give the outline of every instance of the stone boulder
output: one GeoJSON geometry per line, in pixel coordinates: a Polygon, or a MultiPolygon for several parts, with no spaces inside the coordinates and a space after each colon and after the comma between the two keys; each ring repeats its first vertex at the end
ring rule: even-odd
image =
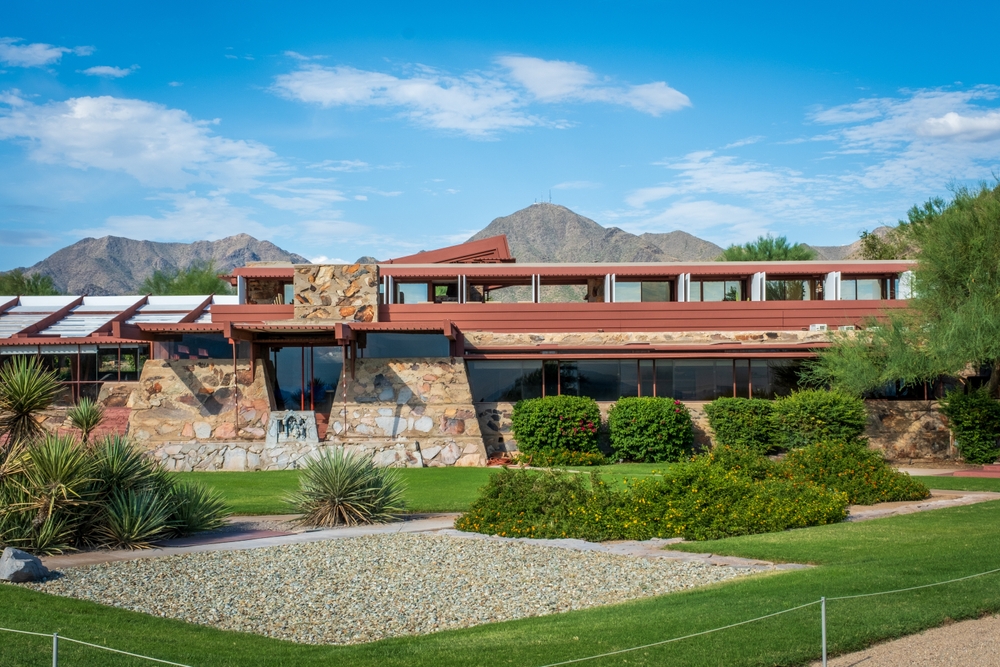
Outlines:
{"type": "Polygon", "coordinates": [[[9,547],[4,549],[0,561],[0,580],[16,583],[35,581],[48,576],[49,571],[37,557],[17,549],[9,547]]]}

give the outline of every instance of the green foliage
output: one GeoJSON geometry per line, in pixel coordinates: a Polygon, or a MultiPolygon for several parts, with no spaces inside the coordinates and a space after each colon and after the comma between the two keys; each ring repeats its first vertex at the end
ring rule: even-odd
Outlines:
{"type": "Polygon", "coordinates": [[[849,442],[862,436],[867,422],[867,413],[862,399],[841,391],[802,390],[774,402],[773,416],[775,444],[783,448],[790,449],[825,440],[835,440],[849,442]]]}
{"type": "Polygon", "coordinates": [[[196,261],[184,270],[155,270],[153,275],[145,279],[140,287],[140,291],[156,295],[196,295],[219,294],[233,294],[232,287],[225,281],[219,278],[213,261],[196,261]]]}
{"type": "Polygon", "coordinates": [[[772,448],[774,428],[773,421],[774,401],[762,399],[730,398],[723,397],[706,404],[704,408],[715,436],[714,441],[716,445],[735,447],[745,447],[760,453],[766,453],[772,448]]]}
{"type": "Polygon", "coordinates": [[[790,452],[777,467],[777,473],[790,479],[806,481],[847,494],[850,504],[870,505],[881,502],[892,502],[925,499],[931,494],[924,484],[906,474],[894,470],[887,465],[879,452],[869,449],[862,439],[849,442],[823,441],[790,452]]]}
{"type": "Polygon", "coordinates": [[[81,437],[84,444],[88,443],[90,435],[100,424],[103,420],[104,416],[104,410],[102,406],[89,398],[84,397],[74,406],[67,411],[67,415],[74,427],[81,431],[81,437]]]}
{"type": "Polygon", "coordinates": [[[786,237],[782,236],[775,238],[770,235],[760,236],[754,241],[739,245],[732,245],[725,249],[719,259],[721,261],[800,261],[816,259],[816,252],[804,244],[789,244],[786,237]]]}
{"type": "Polygon", "coordinates": [[[601,452],[584,452],[567,450],[543,449],[527,454],[517,452],[513,458],[517,463],[537,467],[587,466],[599,466],[608,463],[607,459],[601,452]]]}
{"type": "Polygon", "coordinates": [[[983,185],[976,189],[959,188],[949,204],[937,199],[909,210],[906,237],[915,244],[917,264],[914,270],[913,292],[908,312],[885,317],[875,330],[870,329],[859,336],[837,336],[835,345],[820,353],[812,372],[813,379],[854,391],[877,390],[891,382],[900,381],[912,385],[944,375],[955,375],[969,365],[993,367],[989,393],[996,397],[1000,392],[1000,275],[995,258],[1000,256],[1000,185],[990,187],[983,185]]]}
{"type": "Polygon", "coordinates": [[[965,394],[959,391],[949,392],[941,402],[941,411],[948,419],[950,428],[954,436],[956,446],[966,462],[974,464],[990,464],[996,461],[1000,453],[998,442],[1000,438],[1000,403],[993,399],[986,390],[981,389],[965,394]]]}
{"type": "Polygon", "coordinates": [[[522,400],[515,405],[512,416],[512,431],[520,452],[527,456],[544,450],[550,452],[564,450],[569,451],[598,453],[598,431],[600,423],[600,411],[595,401],[589,398],[562,395],[522,400]]]}
{"type": "Polygon", "coordinates": [[[910,232],[912,228],[908,222],[900,221],[899,225],[881,232],[875,232],[861,231],[860,240],[859,258],[865,260],[896,260],[913,258],[916,252],[910,232]]]}
{"type": "Polygon", "coordinates": [[[618,400],[609,410],[608,421],[611,444],[617,457],[623,460],[638,462],[657,462],[676,461],[690,454],[694,441],[692,421],[688,409],[679,401],[667,398],[647,397],[625,397],[618,400]]]}
{"type": "Polygon", "coordinates": [[[847,495],[822,488],[809,482],[770,475],[770,461],[747,450],[733,451],[722,447],[723,452],[714,452],[671,467],[666,475],[626,482],[621,489],[612,489],[593,474],[589,479],[579,474],[506,469],[493,475],[469,510],[455,522],[459,530],[514,537],[575,538],[597,541],[622,539],[637,540],[678,537],[699,540],[776,531],[839,521],[846,517],[847,495]],[[729,467],[736,460],[744,465],[729,467]]]}
{"type": "Polygon", "coordinates": [[[42,411],[51,406],[60,390],[60,386],[55,371],[44,371],[38,356],[16,355],[0,367],[0,443],[5,434],[8,442],[27,442],[40,438],[44,432],[36,417],[42,411]]]}
{"type": "Polygon", "coordinates": [[[375,466],[372,460],[366,457],[354,456],[337,449],[331,453],[328,449],[307,464],[300,478],[301,489],[287,500],[302,514],[301,523],[317,526],[349,526],[394,521],[404,510],[402,483],[395,469],[375,466]]]}
{"type": "Polygon", "coordinates": [[[176,485],[174,479],[127,440],[117,436],[105,438],[90,449],[69,438],[50,435],[30,445],[12,444],[0,459],[0,546],[7,544],[42,554],[55,553],[87,547],[146,548],[153,540],[220,526],[228,512],[217,496],[176,485]]]}
{"type": "Polygon", "coordinates": [[[0,273],[0,295],[9,296],[45,296],[58,295],[59,291],[55,287],[51,276],[36,273],[28,276],[20,268],[4,273],[0,273]]]}

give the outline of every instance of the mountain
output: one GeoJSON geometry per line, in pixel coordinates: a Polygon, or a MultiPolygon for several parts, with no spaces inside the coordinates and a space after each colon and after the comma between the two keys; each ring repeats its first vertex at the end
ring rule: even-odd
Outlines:
{"type": "MultiPolygon", "coordinates": [[[[519,262],[641,262],[712,261],[718,258],[724,248],[682,231],[635,235],[615,227],[608,228],[565,207],[548,203],[535,203],[508,216],[496,218],[485,228],[469,239],[471,241],[506,233],[511,252],[519,262]]],[[[818,253],[818,259],[836,260],[853,258],[860,248],[860,240],[843,246],[809,246],[818,253]]]]}
{"type": "Polygon", "coordinates": [[[200,241],[192,243],[167,243],[135,240],[119,237],[86,238],[54,253],[45,259],[25,270],[27,274],[38,273],[51,276],[57,289],[66,294],[108,295],[137,294],[142,282],[156,270],[174,270],[189,267],[193,262],[212,260],[221,274],[249,262],[268,261],[285,261],[295,263],[310,263],[304,257],[286,251],[267,241],[260,241],[246,234],[240,234],[215,241],[200,241]]]}
{"type": "Polygon", "coordinates": [[[684,232],[648,233],[638,236],[614,227],[607,228],[562,206],[546,203],[535,203],[508,216],[497,218],[470,239],[475,240],[505,233],[513,255],[520,262],[652,262],[695,260],[714,260],[722,251],[721,247],[684,232]]]}

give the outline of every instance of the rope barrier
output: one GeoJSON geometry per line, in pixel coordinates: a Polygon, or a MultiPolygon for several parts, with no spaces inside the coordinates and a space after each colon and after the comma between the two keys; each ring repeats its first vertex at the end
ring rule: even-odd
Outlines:
{"type": "MultiPolygon", "coordinates": [[[[86,642],[59,635],[57,640],[65,642],[70,642],[93,648],[159,663],[176,667],[189,667],[191,666],[182,664],[120,650],[86,642]]],[[[54,634],[49,634],[26,631],[0,627],[0,632],[5,632],[36,636],[49,638],[53,638],[54,634]]],[[[54,643],[54,647],[59,644],[54,643]]],[[[53,664],[56,664],[55,659],[53,664]]]]}
{"type": "Polygon", "coordinates": [[[1000,572],[1000,568],[950,580],[917,586],[889,591],[884,591],[880,592],[827,598],[827,601],[844,600],[885,595],[916,590],[939,586],[956,582],[966,580],[1000,572]]]}

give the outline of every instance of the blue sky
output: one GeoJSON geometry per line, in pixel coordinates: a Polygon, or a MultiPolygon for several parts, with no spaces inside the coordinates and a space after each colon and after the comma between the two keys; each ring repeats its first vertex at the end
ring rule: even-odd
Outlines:
{"type": "Polygon", "coordinates": [[[849,243],[864,229],[896,221],[912,204],[1000,174],[1000,68],[993,43],[1000,5],[976,4],[759,3],[172,3],[165,9],[146,3],[21,3],[6,7],[0,27],[0,270],[31,264],[79,238],[109,234],[160,241],[190,241],[246,232],[308,257],[350,260],[364,254],[385,258],[461,241],[496,218],[548,197],[602,224],[640,233],[681,229],[724,246],[769,232],[820,245],[849,243]]]}

